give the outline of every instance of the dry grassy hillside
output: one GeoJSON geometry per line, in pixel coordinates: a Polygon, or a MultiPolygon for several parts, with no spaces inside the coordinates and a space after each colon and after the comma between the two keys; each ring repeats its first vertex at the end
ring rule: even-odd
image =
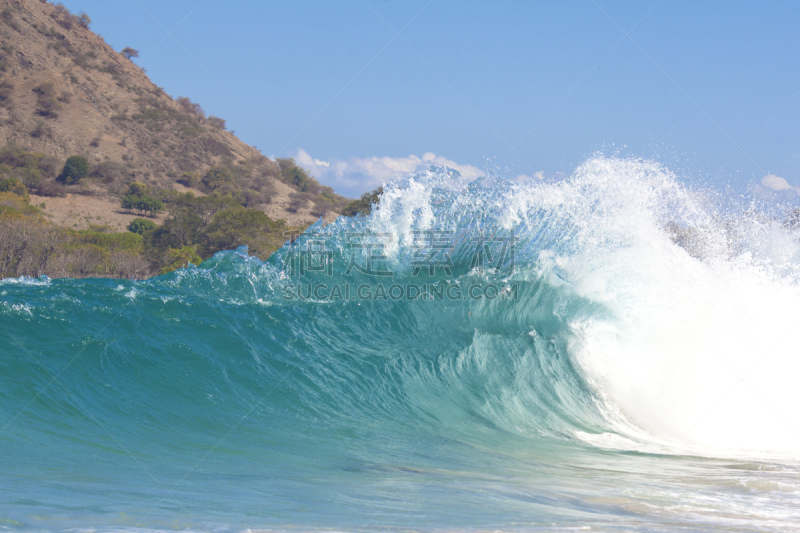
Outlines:
{"type": "MultiPolygon", "coordinates": [[[[322,213],[335,216],[344,200],[314,183],[311,187],[293,182],[291,174],[225,129],[225,120],[206,116],[199,105],[186,98],[172,99],[129,59],[117,52],[89,29],[91,19],[68,12],[64,7],[39,0],[0,0],[0,146],[12,146],[48,157],[41,177],[24,176],[27,188],[41,197],[72,195],[72,204],[81,204],[80,195],[101,195],[114,203],[132,181],[146,183],[152,190],[193,188],[199,193],[231,194],[245,206],[261,209],[273,218],[282,218],[294,226],[314,220],[322,213]],[[52,182],[68,156],[83,155],[91,165],[89,178],[79,185],[62,189],[52,182]],[[218,187],[205,187],[202,180],[207,169],[226,165],[234,179],[218,187]]],[[[86,222],[79,218],[70,223],[84,228],[86,222]]],[[[120,216],[106,221],[112,224],[120,216]]]]}
{"type": "Polygon", "coordinates": [[[90,30],[91,17],[42,0],[0,0],[0,277],[20,275],[146,277],[203,261],[218,251],[249,245],[251,252],[265,258],[284,243],[287,231],[304,228],[322,216],[329,220],[343,211],[348,201],[317,182],[290,159],[270,160],[226,130],[224,119],[206,116],[201,107],[186,97],[172,99],[128,58],[137,52],[129,48],[118,53],[90,30]]]}

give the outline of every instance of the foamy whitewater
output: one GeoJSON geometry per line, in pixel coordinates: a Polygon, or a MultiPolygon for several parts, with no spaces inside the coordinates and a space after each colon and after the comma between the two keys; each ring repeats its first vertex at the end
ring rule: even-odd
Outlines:
{"type": "Polygon", "coordinates": [[[21,279],[0,281],[0,529],[28,531],[310,531],[466,531],[796,531],[800,522],[800,236],[758,210],[735,209],[688,188],[657,163],[596,156],[562,182],[522,184],[489,178],[468,182],[449,169],[435,169],[391,184],[373,214],[315,226],[262,263],[242,250],[221,253],[200,265],[146,281],[21,279]]]}

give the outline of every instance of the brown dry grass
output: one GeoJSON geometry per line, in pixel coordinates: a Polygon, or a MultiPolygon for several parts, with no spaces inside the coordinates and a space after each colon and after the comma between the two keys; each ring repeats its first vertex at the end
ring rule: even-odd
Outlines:
{"type": "MultiPolygon", "coordinates": [[[[70,194],[63,198],[38,196],[33,194],[29,196],[31,204],[38,206],[44,205],[44,213],[50,221],[58,225],[80,230],[89,229],[91,225],[98,226],[108,226],[115,231],[125,231],[131,220],[142,216],[128,213],[120,207],[120,201],[116,198],[70,194]]],[[[278,192],[273,203],[259,207],[273,220],[284,219],[289,227],[305,227],[317,220],[310,212],[310,205],[291,214],[284,209],[289,204],[288,195],[294,189],[282,183],[277,183],[278,192]]],[[[192,192],[197,196],[204,196],[203,192],[178,185],[174,188],[180,192],[192,192]]],[[[168,214],[162,213],[151,219],[158,224],[162,224],[168,214]]],[[[326,223],[336,219],[337,213],[329,213],[325,218],[326,223]]]]}
{"type": "MultiPolygon", "coordinates": [[[[59,26],[54,5],[38,0],[0,0],[0,9],[11,7],[16,25],[0,22],[0,44],[14,49],[8,56],[6,72],[0,72],[0,77],[14,85],[7,107],[0,106],[0,146],[12,143],[28,151],[41,152],[64,160],[70,155],[83,154],[91,164],[106,162],[116,163],[125,176],[96,188],[96,196],[72,195],[66,198],[30,197],[33,204],[46,203],[45,212],[54,223],[83,230],[92,225],[107,225],[122,231],[135,216],[120,210],[116,196],[128,181],[141,181],[154,188],[170,188],[183,192],[190,190],[177,183],[178,176],[188,171],[201,175],[209,168],[230,158],[232,162],[257,160],[273,192],[270,204],[259,206],[271,219],[283,219],[292,227],[304,226],[316,220],[310,203],[293,213],[286,210],[290,203],[289,194],[297,191],[278,179],[279,166],[227,131],[219,130],[201,116],[190,113],[151,81],[141,69],[114,50],[91,30],[75,25],[69,30],[59,26]],[[32,88],[50,81],[58,94],[69,92],[72,96],[62,102],[57,118],[43,118],[37,114],[37,95],[32,88]],[[35,138],[29,133],[43,120],[50,133],[35,138]],[[104,71],[110,65],[115,73],[104,71]]],[[[328,213],[326,221],[334,220],[337,213],[328,213]]],[[[162,214],[154,220],[160,223],[166,216],[162,214]]]]}
{"type": "MultiPolygon", "coordinates": [[[[30,195],[30,203],[37,206],[45,205],[44,210],[45,214],[50,221],[58,225],[80,230],[85,229],[90,229],[90,225],[101,226],[110,226],[113,231],[126,231],[128,223],[141,215],[129,214],[120,208],[120,201],[110,198],[86,196],[70,194],[63,198],[43,197],[35,195],[30,195]]],[[[159,224],[163,222],[167,215],[162,213],[151,220],[159,224]]]]}

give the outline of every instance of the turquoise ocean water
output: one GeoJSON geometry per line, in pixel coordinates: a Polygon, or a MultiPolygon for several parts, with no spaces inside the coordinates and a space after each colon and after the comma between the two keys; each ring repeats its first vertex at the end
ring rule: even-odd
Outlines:
{"type": "Polygon", "coordinates": [[[752,211],[724,218],[707,193],[687,190],[665,169],[651,162],[595,157],[562,182],[517,184],[486,179],[466,184],[447,169],[434,169],[389,187],[376,213],[315,227],[262,263],[242,250],[221,253],[200,265],[146,281],[98,279],[25,279],[0,281],[0,528],[11,531],[464,531],[796,531],[800,522],[800,388],[797,383],[800,342],[800,248],[796,237],[770,218],[752,211]]]}

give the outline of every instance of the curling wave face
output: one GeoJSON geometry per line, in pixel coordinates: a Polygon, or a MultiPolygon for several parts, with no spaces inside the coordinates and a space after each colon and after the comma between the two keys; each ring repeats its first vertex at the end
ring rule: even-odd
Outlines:
{"type": "Polygon", "coordinates": [[[315,226],[262,263],[242,250],[220,253],[202,265],[143,282],[100,280],[8,280],[0,283],[3,343],[0,349],[1,452],[10,458],[0,490],[0,512],[20,528],[37,524],[34,515],[48,514],[43,527],[112,526],[143,528],[185,527],[334,526],[355,529],[377,524],[427,528],[598,524],[623,529],[658,516],[652,527],[686,519],[707,526],[787,527],[796,519],[798,479],[794,465],[800,451],[796,349],[800,344],[800,248],[797,237],[767,218],[750,213],[725,215],[654,162],[594,157],[563,182],[523,185],[488,178],[468,183],[446,169],[435,169],[390,185],[373,214],[315,226]],[[774,503],[759,513],[746,506],[753,490],[774,503]],[[675,469],[652,484],[641,481],[641,473],[665,468],[675,469]],[[709,508],[707,494],[719,496],[709,508]]]}

